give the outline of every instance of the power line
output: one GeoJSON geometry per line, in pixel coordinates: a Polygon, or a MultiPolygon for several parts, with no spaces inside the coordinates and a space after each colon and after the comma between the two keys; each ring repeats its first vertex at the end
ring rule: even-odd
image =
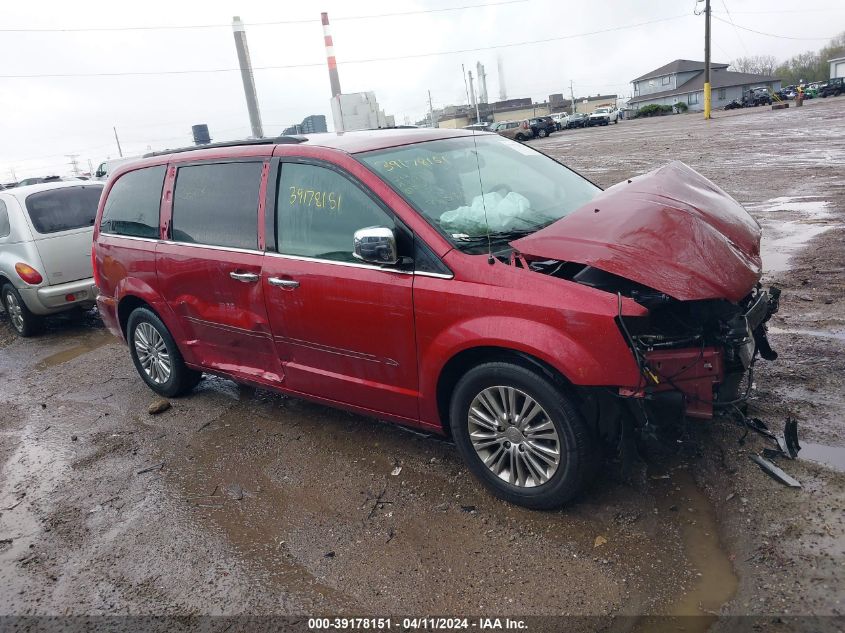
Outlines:
{"type": "Polygon", "coordinates": [[[749,54],[748,50],[733,20],[725,0],[721,0],[726,12],[731,25],[732,25],[735,33],[747,56],[749,54]]]}
{"type": "Polygon", "coordinates": [[[729,22],[717,16],[713,16],[713,18],[727,24],[733,24],[734,27],[740,29],[760,35],[782,39],[795,40],[829,40],[833,39],[833,36],[829,37],[797,37],[773,34],[756,30],[729,22]]]}
{"type": "MultiPolygon", "coordinates": [[[[369,58],[355,60],[337,61],[338,65],[349,65],[413,59],[456,54],[462,54],[546,43],[619,31],[675,20],[690,16],[686,13],[683,14],[615,27],[580,33],[548,38],[471,48],[413,54],[398,56],[369,58]]],[[[194,74],[206,74],[228,72],[240,72],[240,68],[220,68],[216,69],[206,69],[155,71],[79,73],[59,73],[0,75],[4,79],[33,78],[70,78],[93,77],[150,76],[194,74]]],[[[252,67],[254,71],[265,70],[276,70],[319,67],[325,66],[325,60],[320,62],[252,67]]]]}
{"type": "MultiPolygon", "coordinates": [[[[841,12],[845,11],[842,7],[837,8],[821,8],[774,10],[769,10],[733,11],[732,14],[752,14],[756,15],[775,14],[797,13],[820,12],[841,12]]],[[[719,11],[714,11],[714,13],[722,13],[719,11]]]]}
{"type": "MultiPolygon", "coordinates": [[[[166,25],[150,26],[106,27],[50,28],[1,28],[0,32],[37,33],[83,32],[108,32],[131,31],[172,30],[206,29],[221,28],[231,28],[231,24],[221,24],[166,25]]],[[[523,3],[530,0],[503,0],[505,1],[434,9],[353,16],[332,17],[333,22],[399,17],[424,14],[447,12],[523,3]]],[[[244,23],[246,26],[264,26],[293,25],[313,23],[321,23],[320,19],[313,19],[286,20],[244,23]]]]}

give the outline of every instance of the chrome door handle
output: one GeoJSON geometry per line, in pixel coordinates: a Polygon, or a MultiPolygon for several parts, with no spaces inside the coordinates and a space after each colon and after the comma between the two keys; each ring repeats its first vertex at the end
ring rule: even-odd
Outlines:
{"type": "Polygon", "coordinates": [[[270,285],[288,289],[293,289],[298,288],[300,284],[298,281],[273,277],[272,277],[267,280],[270,285]]]}
{"type": "Polygon", "coordinates": [[[239,273],[234,271],[230,273],[230,277],[235,280],[247,283],[253,283],[257,281],[260,275],[253,273],[239,273]]]}

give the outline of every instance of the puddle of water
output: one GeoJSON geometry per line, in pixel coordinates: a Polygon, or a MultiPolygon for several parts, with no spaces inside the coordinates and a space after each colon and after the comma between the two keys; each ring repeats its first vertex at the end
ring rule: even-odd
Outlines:
{"type": "Polygon", "coordinates": [[[834,226],[825,222],[832,216],[828,201],[810,197],[799,197],[785,196],[771,199],[759,204],[746,205],[759,216],[764,216],[761,222],[764,228],[761,244],[761,250],[764,269],[768,272],[781,272],[788,269],[793,255],[811,240],[834,226]],[[784,212],[802,215],[801,219],[784,221],[775,220],[772,216],[784,212]]]}
{"type": "Polygon", "coordinates": [[[765,272],[781,272],[788,269],[791,258],[812,239],[832,228],[834,225],[807,224],[800,221],[791,221],[775,224],[767,221],[761,244],[761,254],[765,272]],[[777,236],[770,235],[769,230],[773,230],[777,236]]]}
{"type": "Polygon", "coordinates": [[[770,326],[767,331],[771,334],[791,334],[795,335],[825,338],[831,338],[837,340],[845,341],[845,330],[819,330],[801,329],[781,328],[770,326]]]}
{"type": "Polygon", "coordinates": [[[810,217],[819,219],[832,216],[829,210],[829,203],[824,200],[807,197],[784,196],[782,197],[774,198],[760,204],[746,205],[749,208],[761,214],[769,214],[775,212],[788,211],[801,213],[810,217]]]}
{"type": "Polygon", "coordinates": [[[85,336],[77,344],[72,347],[50,355],[43,359],[35,365],[36,370],[41,371],[64,363],[116,341],[116,340],[109,332],[99,331],[85,336]]]}
{"type": "Polygon", "coordinates": [[[714,510],[709,501],[696,485],[690,473],[684,467],[671,471],[671,479],[667,481],[670,488],[657,500],[661,513],[673,517],[676,521],[680,530],[688,563],[694,574],[692,584],[687,586],[683,593],[667,606],[659,617],[643,617],[634,628],[635,632],[674,631],[682,630],[686,633],[705,633],[715,621],[723,605],[733,597],[738,587],[738,581],[727,553],[721,547],[714,510]]]}
{"type": "Polygon", "coordinates": [[[801,449],[798,455],[799,459],[812,461],[821,464],[838,471],[845,472],[845,447],[824,445],[811,443],[801,441],[801,449]]]}

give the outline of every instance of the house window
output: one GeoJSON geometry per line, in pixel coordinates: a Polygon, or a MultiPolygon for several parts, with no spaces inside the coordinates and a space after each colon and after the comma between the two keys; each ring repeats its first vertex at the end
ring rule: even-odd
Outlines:
{"type": "Polygon", "coordinates": [[[663,76],[661,81],[662,85],[669,85],[670,83],[670,76],[663,76]]]}
{"type": "Polygon", "coordinates": [[[650,79],[648,83],[649,86],[652,87],[656,85],[654,79],[650,79]]]}
{"type": "Polygon", "coordinates": [[[698,92],[688,93],[688,104],[692,105],[693,104],[697,104],[698,102],[698,92]]]}
{"type": "Polygon", "coordinates": [[[718,92],[718,99],[723,101],[726,97],[726,89],[724,88],[720,88],[718,92]]]}

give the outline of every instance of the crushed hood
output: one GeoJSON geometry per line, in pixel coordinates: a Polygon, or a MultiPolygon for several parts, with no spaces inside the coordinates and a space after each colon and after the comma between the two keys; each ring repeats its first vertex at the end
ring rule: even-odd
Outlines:
{"type": "Polygon", "coordinates": [[[761,274],[760,227],[738,202],[710,181],[683,163],[675,161],[636,178],[610,187],[589,202],[550,226],[510,244],[528,258],[554,259],[585,264],[657,290],[679,300],[726,299],[736,302],[745,297],[759,280],[761,274]]]}

